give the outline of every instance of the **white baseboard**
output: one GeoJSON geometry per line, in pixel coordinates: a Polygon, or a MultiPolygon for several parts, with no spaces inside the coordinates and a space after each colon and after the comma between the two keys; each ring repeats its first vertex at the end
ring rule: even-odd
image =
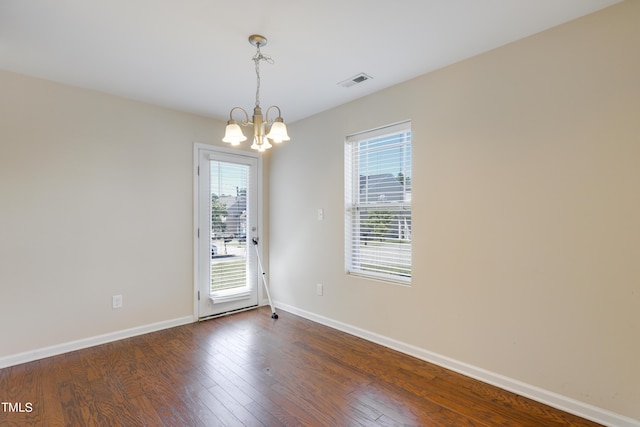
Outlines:
{"type": "Polygon", "coordinates": [[[459,361],[415,346],[405,343],[341,322],[277,301],[275,306],[291,313],[398,351],[492,385],[558,409],[601,424],[612,427],[640,427],[640,421],[551,392],[459,361]]]}
{"type": "Polygon", "coordinates": [[[65,353],[90,347],[131,337],[157,331],[194,322],[194,316],[186,316],[179,318],[155,323],[127,329],[83,339],[43,348],[8,356],[0,357],[0,369],[40,359],[65,353]]]}

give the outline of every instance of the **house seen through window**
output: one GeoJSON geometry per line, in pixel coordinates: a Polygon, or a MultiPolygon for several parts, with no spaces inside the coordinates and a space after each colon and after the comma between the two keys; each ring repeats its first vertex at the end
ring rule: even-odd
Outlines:
{"type": "Polygon", "coordinates": [[[345,255],[347,272],[372,278],[409,284],[411,277],[411,234],[412,226],[411,203],[411,134],[410,121],[362,133],[347,137],[345,145],[345,255]]]}

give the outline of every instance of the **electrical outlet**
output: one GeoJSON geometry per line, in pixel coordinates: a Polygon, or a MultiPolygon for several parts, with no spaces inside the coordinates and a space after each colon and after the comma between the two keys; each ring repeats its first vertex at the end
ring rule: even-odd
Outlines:
{"type": "Polygon", "coordinates": [[[317,220],[319,221],[323,221],[324,219],[324,210],[321,208],[320,207],[317,211],[317,220]]]}
{"type": "Polygon", "coordinates": [[[118,309],[123,307],[123,296],[121,295],[116,295],[112,297],[112,308],[114,309],[118,309]]]}
{"type": "Polygon", "coordinates": [[[320,283],[317,284],[316,292],[318,296],[322,296],[323,294],[323,285],[320,283]]]}

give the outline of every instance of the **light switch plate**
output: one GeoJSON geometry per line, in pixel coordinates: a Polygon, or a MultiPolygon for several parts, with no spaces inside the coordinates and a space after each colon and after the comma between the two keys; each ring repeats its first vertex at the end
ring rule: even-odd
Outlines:
{"type": "Polygon", "coordinates": [[[122,295],[116,295],[112,297],[112,307],[113,309],[117,309],[122,308],[123,304],[123,299],[122,295]]]}

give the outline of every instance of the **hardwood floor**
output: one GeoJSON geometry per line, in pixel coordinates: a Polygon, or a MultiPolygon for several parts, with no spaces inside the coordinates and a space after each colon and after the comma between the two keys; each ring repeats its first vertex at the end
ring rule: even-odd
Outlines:
{"type": "Polygon", "coordinates": [[[282,311],[278,320],[272,320],[268,308],[255,310],[153,333],[0,370],[0,401],[21,404],[22,413],[0,409],[0,426],[11,426],[282,426],[592,426],[596,424],[394,351],[282,311]],[[28,412],[27,402],[32,404],[32,411],[28,412]]]}

